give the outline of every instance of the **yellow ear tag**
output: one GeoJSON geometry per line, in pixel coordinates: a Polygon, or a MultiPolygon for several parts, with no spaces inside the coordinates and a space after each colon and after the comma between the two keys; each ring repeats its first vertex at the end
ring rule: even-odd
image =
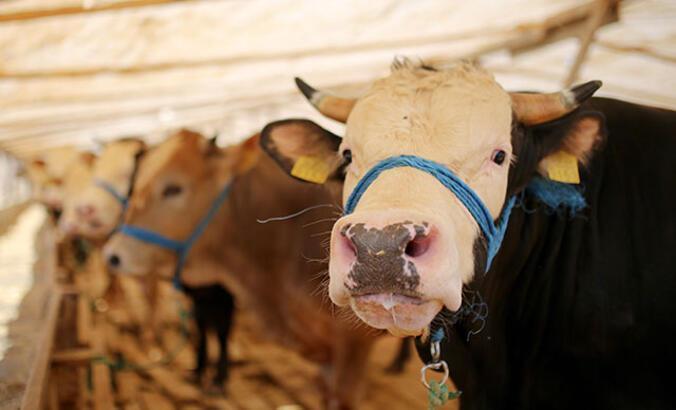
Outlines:
{"type": "Polygon", "coordinates": [[[291,171],[291,175],[300,179],[311,182],[321,184],[325,182],[329,175],[330,171],[329,165],[324,161],[319,158],[311,156],[301,156],[295,163],[291,171]]]}
{"type": "Polygon", "coordinates": [[[558,152],[547,157],[545,165],[549,179],[560,182],[572,184],[580,184],[580,179],[578,165],[578,161],[576,157],[564,151],[558,151],[558,152]]]}

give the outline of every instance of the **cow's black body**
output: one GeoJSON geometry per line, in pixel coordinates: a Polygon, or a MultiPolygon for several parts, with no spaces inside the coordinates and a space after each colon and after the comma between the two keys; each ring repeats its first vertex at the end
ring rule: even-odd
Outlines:
{"type": "MultiPolygon", "coordinates": [[[[502,248],[488,273],[477,276],[470,287],[480,293],[488,306],[488,316],[483,331],[467,339],[467,327],[476,328],[476,324],[463,319],[454,326],[442,345],[444,359],[449,363],[452,377],[463,392],[461,399],[462,409],[676,409],[676,389],[671,384],[676,362],[676,207],[676,113],[599,98],[587,103],[581,110],[593,109],[604,113],[608,135],[602,147],[595,152],[588,167],[581,171],[588,208],[576,216],[548,212],[536,200],[526,198],[526,208],[538,209],[531,214],[518,207],[512,214],[502,248]]],[[[420,346],[418,350],[425,361],[429,356],[428,348],[420,346]]]]}

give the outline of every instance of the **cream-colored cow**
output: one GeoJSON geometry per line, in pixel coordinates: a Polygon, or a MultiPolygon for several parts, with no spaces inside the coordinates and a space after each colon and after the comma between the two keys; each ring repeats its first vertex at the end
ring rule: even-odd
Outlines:
{"type": "MultiPolygon", "coordinates": [[[[384,159],[401,155],[412,155],[439,163],[456,175],[477,194],[494,220],[499,217],[508,197],[522,189],[533,174],[545,167],[550,156],[562,150],[583,161],[600,139],[601,121],[593,115],[576,118],[565,123],[556,131],[539,138],[533,138],[532,126],[565,116],[596,91],[601,82],[591,82],[560,93],[548,94],[507,93],[495,80],[492,75],[475,65],[463,64],[444,70],[414,64],[406,60],[394,62],[390,76],[376,82],[366,94],[357,100],[342,99],[317,91],[299,80],[300,89],[323,114],[347,124],[346,133],[337,151],[335,137],[308,121],[282,121],[268,125],[261,136],[264,147],[291,175],[306,179],[302,168],[309,165],[329,180],[344,181],[343,200],[347,200],[359,180],[375,165],[384,159]]],[[[363,194],[353,213],[338,220],[333,229],[331,239],[329,295],[338,306],[350,306],[361,319],[370,325],[396,334],[415,335],[422,333],[443,307],[455,312],[461,306],[463,286],[486,267],[486,245],[478,223],[459,199],[430,174],[411,167],[401,167],[383,172],[363,194]]]]}
{"type": "Polygon", "coordinates": [[[24,162],[24,173],[31,183],[33,192],[33,198],[44,205],[54,213],[60,213],[63,208],[66,180],[72,185],[71,193],[78,183],[77,179],[83,169],[91,165],[94,159],[92,153],[82,152],[71,146],[66,146],[48,149],[35,155],[24,162]],[[79,169],[73,171],[74,166],[79,169]]]}
{"type": "Polygon", "coordinates": [[[128,193],[136,163],[136,157],[145,151],[146,147],[142,140],[135,138],[123,138],[105,144],[93,167],[91,174],[83,183],[81,189],[70,197],[64,209],[64,215],[69,217],[61,223],[64,230],[72,234],[76,234],[91,240],[98,241],[105,239],[111,233],[118,223],[124,207],[124,201],[128,193]]]}

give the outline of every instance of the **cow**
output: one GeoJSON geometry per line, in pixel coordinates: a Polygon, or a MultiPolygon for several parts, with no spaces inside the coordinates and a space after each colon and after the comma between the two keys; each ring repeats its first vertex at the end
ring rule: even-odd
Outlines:
{"type": "Polygon", "coordinates": [[[58,223],[58,227],[62,235],[70,237],[75,237],[76,233],[73,228],[80,220],[80,216],[76,211],[75,203],[82,192],[86,189],[92,178],[94,165],[97,161],[95,154],[89,154],[87,161],[79,160],[73,161],[66,172],[60,190],[61,197],[60,202],[61,214],[58,223]]]}
{"type": "MultiPolygon", "coordinates": [[[[47,149],[27,159],[23,163],[22,174],[26,176],[31,183],[33,200],[44,205],[47,210],[51,222],[56,225],[60,223],[65,201],[81,189],[91,170],[92,165],[95,160],[95,155],[89,152],[79,151],[71,146],[65,146],[47,149]]],[[[62,230],[57,230],[56,234],[58,266],[74,268],[84,263],[86,256],[86,244],[78,239],[64,235],[62,230]]],[[[57,274],[60,279],[68,281],[72,279],[69,272],[73,269],[60,269],[57,274]]]]}
{"type": "Polygon", "coordinates": [[[63,207],[64,193],[64,185],[67,175],[74,165],[90,166],[94,159],[91,153],[79,151],[74,146],[65,146],[47,149],[26,159],[23,164],[23,170],[22,174],[26,176],[32,185],[32,198],[46,207],[53,221],[57,223],[63,207]]]}
{"type": "Polygon", "coordinates": [[[91,241],[100,243],[106,239],[118,224],[126,202],[135,168],[136,158],[146,150],[146,144],[142,139],[134,137],[125,137],[103,144],[100,154],[93,166],[91,174],[87,179],[82,189],[71,197],[64,212],[74,215],[69,220],[62,223],[66,232],[84,237],[91,241]]]}
{"type": "MultiPolygon", "coordinates": [[[[77,191],[69,190],[65,198],[60,226],[66,235],[84,238],[98,246],[102,246],[119,224],[128,200],[139,159],[148,148],[142,139],[135,137],[125,137],[103,144],[99,158],[95,162],[89,175],[83,175],[77,191]]],[[[218,285],[185,289],[192,303],[198,332],[197,359],[195,378],[200,381],[206,368],[207,340],[206,336],[208,328],[214,328],[221,339],[227,337],[234,308],[234,300],[231,294],[218,285]]],[[[148,342],[153,342],[157,335],[160,285],[157,280],[156,273],[152,273],[139,278],[121,276],[117,278],[121,289],[136,321],[140,324],[151,324],[142,328],[142,338],[148,342]],[[146,305],[143,300],[134,300],[139,294],[141,284],[151,306],[146,305]]],[[[222,383],[227,356],[221,355],[216,378],[216,386],[222,383]]]]}
{"type": "Polygon", "coordinates": [[[676,154],[676,112],[605,98],[590,98],[601,85],[597,80],[552,94],[506,92],[486,70],[465,62],[443,69],[396,60],[389,76],[375,82],[359,100],[336,97],[296,80],[302,92],[324,115],[346,123],[345,136],[341,139],[308,120],[294,119],[271,123],[262,131],[262,146],[289,175],[308,180],[297,168],[310,162],[332,185],[341,184],[346,213],[335,223],[331,234],[329,297],[338,306],[350,306],[365,323],[398,334],[419,336],[419,352],[425,361],[430,361],[430,335],[445,327],[440,353],[461,391],[461,407],[469,409],[664,409],[676,406],[676,395],[666,382],[676,364],[671,338],[676,332],[675,273],[676,219],[672,208],[676,197],[676,164],[669,159],[676,154]]]}
{"type": "Polygon", "coordinates": [[[324,248],[308,235],[323,234],[331,225],[335,216],[330,196],[324,189],[290,180],[259,148],[257,135],[237,145],[223,148],[197,133],[183,129],[149,151],[142,159],[123,227],[106,245],[104,252],[114,270],[143,274],[162,265],[173,271],[177,258],[172,252],[128,234],[130,228],[149,230],[167,239],[182,241],[190,236],[210,209],[218,209],[185,258],[179,280],[184,288],[219,284],[232,291],[259,320],[264,335],[295,350],[305,357],[321,365],[326,408],[355,408],[363,391],[364,372],[369,351],[378,334],[363,326],[356,326],[354,317],[334,317],[331,306],[319,290],[325,281],[324,248]],[[310,209],[306,214],[261,224],[257,221],[294,214],[303,209],[310,209]],[[226,199],[221,205],[218,198],[226,199]]]}
{"type": "Polygon", "coordinates": [[[105,273],[105,269],[100,269],[100,248],[118,224],[125,206],[136,166],[136,158],[146,150],[146,144],[142,139],[135,137],[125,137],[100,144],[100,153],[86,174],[81,173],[77,179],[77,189],[68,189],[69,183],[65,184],[62,215],[59,222],[59,227],[63,234],[88,245],[88,266],[93,268],[85,269],[84,275],[78,280],[96,286],[83,286],[92,298],[104,295],[108,298],[124,297],[116,303],[126,303],[135,324],[140,326],[143,340],[150,343],[155,341],[159,324],[159,284],[155,275],[150,275],[140,280],[129,277],[91,277],[92,272],[105,273]]]}

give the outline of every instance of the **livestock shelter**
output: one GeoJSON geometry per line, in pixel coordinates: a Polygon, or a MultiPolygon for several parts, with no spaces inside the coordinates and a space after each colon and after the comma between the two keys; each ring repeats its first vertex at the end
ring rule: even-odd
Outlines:
{"type": "MultiPolygon", "coordinates": [[[[269,122],[285,118],[309,118],[340,135],[344,126],[318,114],[298,91],[292,79],[298,75],[314,85],[343,96],[359,96],[375,80],[387,74],[393,58],[405,57],[440,66],[462,60],[470,60],[490,70],[506,90],[551,91],[596,78],[604,81],[598,95],[676,110],[676,2],[667,0],[556,0],[454,1],[432,0],[319,1],[147,0],[0,0],[0,409],[311,409],[323,407],[318,382],[320,366],[269,338],[248,308],[239,304],[230,349],[230,377],[224,394],[205,391],[189,379],[196,358],[192,346],[194,327],[186,307],[189,301],[165,282],[155,283],[161,296],[155,306],[167,324],[153,342],[142,335],[151,315],[144,288],[129,277],[112,278],[94,245],[86,247],[90,257],[81,259],[82,249],[67,247],[45,208],[32,199],[30,182],[22,174],[27,162],[63,145],[98,153],[102,144],[132,135],[154,145],[179,128],[188,128],[208,136],[217,135],[219,147],[237,143],[261,130],[269,122]],[[113,297],[92,289],[114,286],[113,297]]],[[[358,408],[427,408],[427,392],[420,382],[421,361],[414,352],[399,373],[384,370],[400,346],[396,337],[380,337],[366,367],[365,394],[358,408]]],[[[463,398],[446,404],[446,408],[459,408],[463,398]]]]}

